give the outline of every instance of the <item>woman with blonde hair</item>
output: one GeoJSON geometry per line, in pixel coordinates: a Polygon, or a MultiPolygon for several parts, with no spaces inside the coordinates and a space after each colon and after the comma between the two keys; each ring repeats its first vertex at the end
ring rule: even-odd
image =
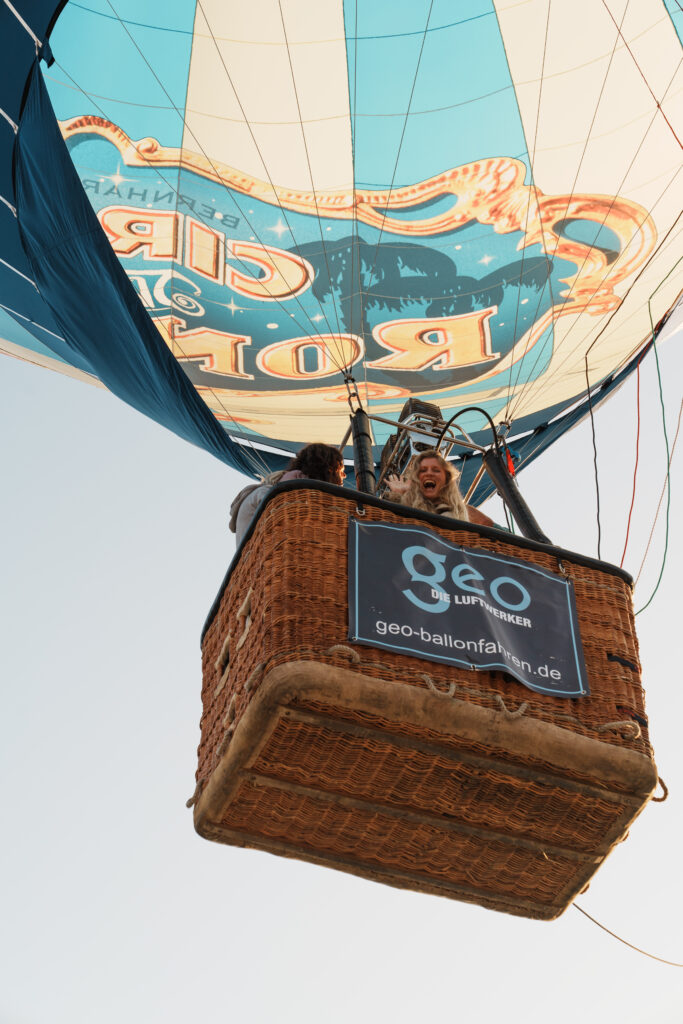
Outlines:
{"type": "Polygon", "coordinates": [[[387,500],[394,501],[429,513],[489,526],[494,525],[491,519],[472,506],[466,505],[458,487],[459,475],[454,466],[441,456],[437,449],[428,449],[415,456],[409,463],[404,476],[391,475],[387,479],[388,489],[387,500]]]}

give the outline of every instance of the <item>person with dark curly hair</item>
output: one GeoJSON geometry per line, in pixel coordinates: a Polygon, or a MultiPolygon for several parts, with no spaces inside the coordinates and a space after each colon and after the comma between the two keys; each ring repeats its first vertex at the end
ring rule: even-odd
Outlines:
{"type": "Polygon", "coordinates": [[[291,461],[286,472],[289,479],[302,478],[324,481],[342,486],[345,479],[345,472],[343,458],[340,451],[335,447],[321,443],[311,443],[303,447],[291,461]],[[298,473],[298,477],[292,474],[298,473]]]}
{"type": "Polygon", "coordinates": [[[340,451],[335,447],[321,443],[312,443],[303,447],[291,460],[286,470],[273,473],[263,479],[261,484],[250,485],[239,492],[231,504],[229,527],[236,535],[236,544],[239,546],[257,510],[268,493],[276,484],[297,479],[312,479],[343,486],[345,478],[344,462],[340,451]]]}

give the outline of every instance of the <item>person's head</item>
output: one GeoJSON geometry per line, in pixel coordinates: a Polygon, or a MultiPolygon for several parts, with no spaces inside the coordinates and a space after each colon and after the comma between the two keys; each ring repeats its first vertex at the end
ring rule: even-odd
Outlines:
{"type": "Polygon", "coordinates": [[[419,498],[435,504],[447,504],[452,511],[461,518],[467,518],[465,505],[458,487],[459,475],[453,465],[445,459],[434,449],[427,449],[413,458],[406,469],[405,477],[411,486],[408,496],[410,503],[420,507],[417,503],[419,498]]]}
{"type": "Polygon", "coordinates": [[[289,465],[289,470],[299,470],[307,478],[327,482],[341,486],[344,482],[345,476],[343,457],[337,448],[323,443],[312,443],[303,447],[292,460],[289,465]]]}

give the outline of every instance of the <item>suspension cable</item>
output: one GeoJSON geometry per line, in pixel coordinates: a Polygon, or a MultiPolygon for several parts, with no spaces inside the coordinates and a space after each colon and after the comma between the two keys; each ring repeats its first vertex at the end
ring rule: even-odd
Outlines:
{"type": "Polygon", "coordinates": [[[640,366],[643,356],[641,355],[636,367],[636,412],[637,426],[635,459],[632,488],[632,494],[628,516],[624,546],[619,567],[623,567],[629,540],[632,517],[635,502],[637,477],[639,462],[640,439],[641,425],[640,400],[640,366]]]}
{"type": "MultiPolygon", "coordinates": [[[[653,125],[656,118],[656,111],[655,111],[639,144],[624,174],[612,200],[596,233],[596,237],[600,230],[604,227],[618,197],[618,195],[636,160],[653,125]]],[[[563,345],[565,344],[569,336],[575,328],[581,317],[588,309],[593,299],[603,286],[605,282],[612,274],[616,265],[622,258],[628,248],[628,244],[619,254],[616,259],[608,268],[602,279],[598,284],[590,298],[584,305],[584,309],[577,314],[574,322],[569,328],[563,339],[563,345]]],[[[589,246],[583,261],[581,265],[578,269],[566,294],[558,315],[560,315],[570,301],[573,290],[579,280],[584,267],[592,250],[593,246],[589,246]]],[[[514,414],[527,390],[533,377],[533,373],[541,356],[540,351],[536,356],[535,362],[530,369],[529,377],[515,398],[514,407],[510,409],[510,416],[514,414]]],[[[681,169],[679,168],[673,176],[647,213],[643,221],[638,227],[632,238],[636,236],[642,225],[650,216],[655,207],[674,182],[681,169]]],[[[662,97],[663,101],[675,79],[683,59],[680,60],[667,86],[662,97]]],[[[568,354],[553,371],[556,375],[562,368],[569,357],[568,354]]],[[[539,300],[534,319],[538,316],[538,311],[540,308],[540,298],[539,300]]],[[[595,344],[596,338],[588,350],[595,344]]],[[[658,249],[663,245],[663,239],[658,249]]],[[[608,324],[611,319],[611,315],[608,319],[608,324]]],[[[677,223],[677,219],[672,227],[677,223]]]]}
{"type": "MultiPolygon", "coordinates": [[[[662,416],[662,426],[666,452],[666,490],[667,494],[664,549],[660,571],[653,591],[648,600],[635,614],[638,615],[648,608],[653,600],[659,588],[665,568],[669,542],[670,509],[671,503],[671,477],[670,473],[671,455],[667,429],[660,364],[656,343],[653,346],[654,350],[659,392],[659,396],[662,416]]],[[[648,302],[648,308],[653,336],[655,331],[651,310],[651,300],[655,292],[648,302]]],[[[657,287],[662,287],[663,282],[657,287]]]]}
{"type": "MultiPolygon", "coordinates": [[[[262,164],[277,206],[281,213],[294,243],[297,244],[294,233],[287,215],[286,207],[280,202],[275,185],[267,166],[265,158],[256,138],[251,122],[247,116],[233,79],[229,71],[215,35],[201,1],[197,0],[197,5],[202,14],[229,83],[242,115],[262,164]]],[[[321,302],[318,298],[320,312],[333,336],[333,333],[321,302]]],[[[305,315],[307,315],[302,303],[297,296],[293,296],[301,308],[305,315]]]]}
{"type": "Polygon", "coordinates": [[[405,115],[390,186],[387,196],[376,246],[369,275],[374,276],[377,263],[377,258],[387,216],[390,201],[396,177],[400,155],[405,135],[419,71],[434,3],[434,0],[430,0],[430,4],[415,71],[413,78],[407,109],[405,115]]]}
{"type": "Polygon", "coordinates": [[[586,391],[590,417],[593,451],[594,475],[595,480],[596,500],[597,540],[597,557],[599,561],[601,557],[601,527],[600,504],[600,491],[598,469],[596,437],[594,417],[592,403],[592,397],[589,379],[588,362],[588,353],[585,354],[585,363],[586,391]]]}
{"type": "MultiPolygon", "coordinates": [[[[617,33],[597,100],[591,121],[566,205],[564,215],[560,220],[565,220],[569,211],[587,149],[589,140],[593,129],[619,39],[617,33]]],[[[545,290],[545,285],[542,290],[532,319],[532,323],[536,322],[545,290]]],[[[520,360],[514,388],[517,388],[522,370],[522,361],[528,350],[528,346],[520,360]]],[[[510,379],[508,385],[508,400],[507,411],[510,416],[512,414],[509,408],[512,376],[512,363],[510,369],[510,379]]],[[[560,237],[558,234],[551,258],[555,258],[560,242],[560,237]]],[[[536,360],[532,366],[530,376],[532,376],[538,362],[538,353],[536,360]]],[[[622,19],[622,24],[630,3],[630,0],[626,3],[622,19]]],[[[546,25],[546,35],[544,43],[544,62],[545,60],[545,48],[548,36],[548,29],[546,25]]],[[[520,401],[526,385],[523,385],[517,397],[520,401]]],[[[537,113],[536,130],[538,127],[538,116],[540,112],[540,90],[539,92],[539,109],[537,113]]],[[[551,310],[554,305],[551,288],[551,310]]],[[[516,335],[516,321],[513,337],[513,343],[516,335]]],[[[518,400],[516,407],[520,404],[518,400]]]]}
{"type": "MultiPolygon", "coordinates": [[[[267,248],[258,232],[242,208],[236,197],[233,189],[226,183],[215,164],[206,152],[200,141],[187,123],[183,114],[178,108],[161,80],[147,59],[144,53],[114,8],[111,0],[106,1],[120,22],[141,57],[168,99],[170,104],[197,145],[212,169],[216,178],[221,183],[243,219],[262,247],[267,248]]],[[[281,301],[274,295],[269,296],[284,309],[288,316],[291,316],[281,301]]],[[[295,319],[300,330],[304,330],[306,336],[311,337],[311,333],[301,327],[295,319]]],[[[320,337],[318,330],[313,325],[313,333],[320,337]]],[[[251,271],[251,276],[258,280],[255,276],[251,271]]]]}
{"type": "MultiPolygon", "coordinates": [[[[545,233],[540,215],[538,196],[538,191],[536,187],[534,169],[543,90],[545,66],[549,31],[551,0],[548,0],[544,38],[541,71],[540,76],[532,152],[529,156],[530,184],[529,189],[535,199],[536,211],[541,227],[541,238],[546,259],[548,263],[548,255],[545,243],[545,233]]],[[[512,376],[514,363],[511,362],[508,380],[508,389],[505,413],[505,418],[509,419],[509,409],[512,386],[512,376]]],[[[520,305],[518,290],[518,301],[516,305],[512,341],[512,348],[517,342],[517,334],[520,305]]],[[[531,194],[526,205],[524,233],[527,237],[531,204],[531,194]]],[[[528,336],[524,352],[519,361],[519,365],[515,382],[516,387],[521,372],[524,358],[528,349],[529,338],[528,336]]],[[[519,286],[523,277],[526,247],[523,247],[520,271],[519,286]]],[[[552,278],[550,274],[547,279],[549,284],[551,309],[554,305],[551,282],[552,278]]]]}
{"type": "MultiPolygon", "coordinates": [[[[667,479],[666,476],[662,487],[656,511],[653,520],[644,554],[639,567],[638,572],[635,578],[635,585],[637,586],[645,564],[651,545],[656,525],[658,521],[663,500],[667,490],[667,479]]],[[[672,443],[669,464],[670,469],[679,435],[683,413],[683,399],[679,408],[676,432],[672,443]]]]}
{"type": "MultiPolygon", "coordinates": [[[[289,43],[281,0],[278,0],[281,21],[296,104],[304,149],[309,174],[320,235],[321,245],[325,262],[328,281],[329,279],[333,306],[337,327],[338,336],[342,335],[341,330],[334,287],[330,269],[328,255],[324,239],[316,189],[300,104],[289,43]]],[[[344,364],[344,370],[348,368],[344,364]]]]}
{"type": "MultiPolygon", "coordinates": [[[[226,407],[216,390],[210,385],[205,389],[212,393],[217,402],[223,410],[228,420],[232,421],[235,428],[251,450],[252,465],[261,467],[269,473],[269,467],[259,451],[248,436],[244,435],[240,426],[226,407]]],[[[55,61],[56,66],[73,82],[75,86],[96,108],[106,120],[107,116],[105,112],[87,91],[80,86],[73,77],[59,62],[55,61]]],[[[158,169],[154,168],[159,178],[164,182],[167,187],[177,195],[179,200],[187,205],[187,200],[175,190],[172,184],[158,169]]],[[[142,152],[135,146],[137,153],[149,166],[153,167],[142,152]]],[[[176,338],[172,339],[180,351],[183,358],[187,358],[176,338]]],[[[245,269],[252,275],[252,269],[245,263],[245,269]]],[[[248,449],[245,449],[245,458],[249,458],[248,449]]],[[[202,220],[205,226],[209,227],[208,223],[202,220]]]]}

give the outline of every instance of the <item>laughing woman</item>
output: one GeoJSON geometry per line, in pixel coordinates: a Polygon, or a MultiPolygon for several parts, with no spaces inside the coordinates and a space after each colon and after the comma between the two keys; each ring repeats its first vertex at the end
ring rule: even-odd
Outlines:
{"type": "Polygon", "coordinates": [[[386,499],[393,501],[435,514],[489,526],[495,525],[491,519],[472,506],[466,505],[458,487],[458,474],[454,467],[434,449],[428,449],[412,459],[408,466],[404,478],[394,475],[387,477],[388,491],[386,499]]]}

